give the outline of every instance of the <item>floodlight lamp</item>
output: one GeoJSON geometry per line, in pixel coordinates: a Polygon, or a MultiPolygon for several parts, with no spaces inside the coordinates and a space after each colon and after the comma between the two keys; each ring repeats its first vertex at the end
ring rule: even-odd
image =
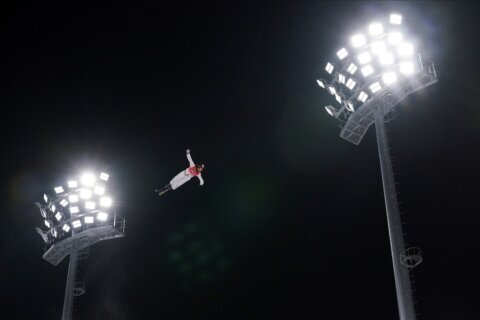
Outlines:
{"type": "Polygon", "coordinates": [[[335,94],[335,98],[337,102],[341,104],[342,102],[341,97],[337,94],[335,94]]]}
{"type": "Polygon", "coordinates": [[[380,55],[379,60],[380,64],[383,65],[390,65],[394,63],[394,57],[392,53],[388,52],[387,52],[380,55]]]}
{"type": "Polygon", "coordinates": [[[106,207],[110,207],[112,204],[112,199],[108,197],[102,197],[100,200],[100,206],[106,207]]]}
{"type": "Polygon", "coordinates": [[[382,88],[379,82],[376,82],[369,86],[369,87],[372,93],[375,93],[382,89],[382,88]]]}
{"type": "Polygon", "coordinates": [[[402,43],[399,47],[399,55],[404,56],[409,56],[413,55],[414,49],[412,44],[408,43],[402,43]]]}
{"type": "Polygon", "coordinates": [[[399,72],[405,75],[411,75],[414,71],[414,66],[412,62],[401,62],[399,65],[399,72]]]}
{"type": "Polygon", "coordinates": [[[329,105],[327,106],[325,106],[325,110],[332,116],[335,117],[336,111],[336,110],[333,106],[329,105]]]}
{"type": "Polygon", "coordinates": [[[90,210],[94,210],[96,206],[96,203],[93,201],[87,201],[85,204],[85,209],[90,210]]]}
{"type": "Polygon", "coordinates": [[[109,177],[109,174],[105,173],[106,172],[101,172],[100,175],[100,179],[104,181],[108,181],[109,177]]]}
{"type": "Polygon", "coordinates": [[[328,90],[331,95],[335,95],[336,93],[336,91],[334,87],[333,86],[329,86],[328,89],[328,90]]]}
{"type": "Polygon", "coordinates": [[[79,196],[76,194],[71,194],[73,195],[69,195],[69,199],[70,203],[77,203],[79,200],[79,196]]]}
{"type": "Polygon", "coordinates": [[[64,224],[62,228],[63,231],[68,232],[70,231],[70,228],[68,224],[64,224]]]}
{"type": "Polygon", "coordinates": [[[358,97],[358,100],[362,102],[365,102],[368,98],[368,94],[364,93],[366,92],[361,91],[358,97]]]}
{"type": "Polygon", "coordinates": [[[325,85],[323,81],[318,79],[316,80],[318,85],[322,88],[325,89],[325,85]]]}
{"type": "Polygon", "coordinates": [[[103,195],[105,192],[105,187],[104,187],[100,185],[96,185],[94,188],[94,193],[97,195],[103,195]]]}
{"type": "Polygon", "coordinates": [[[67,200],[63,199],[60,201],[60,205],[63,207],[66,207],[69,203],[67,200]]]}
{"type": "Polygon", "coordinates": [[[373,23],[369,25],[369,31],[370,35],[375,36],[381,35],[383,32],[383,25],[380,23],[373,23]]]}
{"type": "Polygon", "coordinates": [[[59,187],[55,187],[54,189],[57,195],[58,194],[63,193],[64,191],[63,187],[61,186],[57,186],[59,187]]]}
{"type": "Polygon", "coordinates": [[[355,111],[353,103],[349,101],[347,101],[346,104],[346,109],[351,112],[354,112],[355,111]]]}
{"type": "Polygon", "coordinates": [[[90,199],[92,195],[92,192],[88,189],[81,189],[79,193],[80,198],[85,199],[90,199]]]}
{"type": "Polygon", "coordinates": [[[42,217],[46,218],[47,217],[47,213],[45,209],[43,208],[40,209],[40,210],[42,217]]]}
{"type": "Polygon", "coordinates": [[[51,223],[47,220],[44,220],[45,227],[46,225],[49,229],[51,227],[51,223]]]}
{"type": "Polygon", "coordinates": [[[372,66],[370,65],[368,65],[364,67],[361,70],[361,71],[364,77],[367,77],[374,73],[374,70],[372,66]]]}
{"type": "Polygon", "coordinates": [[[327,71],[330,75],[334,69],[334,67],[331,63],[327,63],[326,67],[325,68],[326,72],[327,71]]]}
{"type": "Polygon", "coordinates": [[[382,54],[386,49],[385,43],[382,41],[376,41],[371,44],[371,52],[376,55],[382,54]]]}
{"type": "Polygon", "coordinates": [[[49,207],[49,208],[53,214],[56,210],[56,207],[52,202],[49,207]]]}
{"type": "Polygon", "coordinates": [[[343,49],[340,49],[337,53],[338,58],[341,60],[342,60],[346,57],[348,56],[348,52],[345,48],[341,48],[343,49]]]}
{"type": "Polygon", "coordinates": [[[44,193],[43,198],[46,204],[47,202],[48,204],[48,199],[49,199],[47,195],[45,194],[44,193]]]}
{"type": "Polygon", "coordinates": [[[351,42],[353,47],[358,48],[364,46],[366,43],[366,37],[361,34],[357,34],[351,37],[351,42]]]}
{"type": "Polygon", "coordinates": [[[73,228],[78,228],[82,226],[81,221],[79,220],[74,220],[72,223],[73,228]]]}
{"type": "Polygon", "coordinates": [[[358,56],[358,60],[360,64],[365,64],[370,62],[371,60],[371,56],[368,52],[364,52],[362,53],[358,56]]]}
{"type": "Polygon", "coordinates": [[[71,180],[67,182],[69,188],[77,188],[78,186],[78,182],[75,180],[71,180]]]}
{"type": "Polygon", "coordinates": [[[82,184],[89,186],[93,186],[96,180],[94,175],[90,173],[86,173],[82,175],[81,180],[82,184]]]}
{"type": "Polygon", "coordinates": [[[391,14],[390,17],[390,22],[391,24],[400,25],[402,22],[402,16],[398,14],[391,14]]]}
{"type": "Polygon", "coordinates": [[[87,216],[84,218],[84,222],[87,224],[91,224],[94,223],[94,217],[92,216],[87,216]]]}
{"type": "Polygon", "coordinates": [[[61,220],[62,216],[63,215],[59,212],[58,211],[55,215],[56,220],[59,221],[61,220]]]}
{"type": "Polygon", "coordinates": [[[349,78],[346,84],[347,88],[349,88],[350,90],[354,90],[353,89],[356,85],[356,81],[351,78],[349,78]]]}
{"type": "Polygon", "coordinates": [[[346,80],[345,76],[343,74],[339,74],[338,77],[338,81],[343,84],[345,84],[345,80],[346,80]]]}
{"type": "Polygon", "coordinates": [[[79,213],[79,207],[75,206],[70,206],[70,212],[71,214],[75,214],[79,213]]]}
{"type": "Polygon", "coordinates": [[[347,69],[347,70],[352,76],[355,73],[358,68],[357,67],[354,63],[351,63],[347,69]]]}
{"type": "Polygon", "coordinates": [[[403,39],[403,35],[399,32],[392,32],[388,34],[388,40],[389,44],[393,45],[397,45],[401,43],[403,39]]]}
{"type": "Polygon", "coordinates": [[[387,85],[389,85],[395,83],[397,79],[397,76],[395,72],[387,72],[382,75],[383,82],[387,85]]]}
{"type": "Polygon", "coordinates": [[[108,218],[108,214],[105,212],[98,212],[97,215],[97,219],[101,221],[106,221],[108,218]]]}
{"type": "Polygon", "coordinates": [[[52,228],[51,232],[54,237],[57,238],[58,234],[57,230],[54,228],[52,228]]]}

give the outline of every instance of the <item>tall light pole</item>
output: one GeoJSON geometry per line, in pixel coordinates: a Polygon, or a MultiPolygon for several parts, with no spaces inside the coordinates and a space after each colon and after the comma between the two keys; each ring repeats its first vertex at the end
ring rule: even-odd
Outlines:
{"type": "Polygon", "coordinates": [[[325,107],[326,111],[341,122],[341,130],[340,137],[356,145],[360,143],[369,127],[375,123],[389,234],[399,315],[401,320],[415,320],[416,316],[412,293],[410,269],[419,264],[422,260],[420,248],[406,248],[405,243],[403,226],[400,215],[385,124],[395,113],[395,106],[411,94],[438,82],[433,62],[426,60],[417,52],[412,44],[405,39],[401,29],[402,15],[392,13],[387,21],[378,20],[370,24],[366,30],[352,36],[350,45],[337,51],[335,62],[328,62],[325,68],[326,72],[332,76],[331,80],[317,79],[318,85],[334,96],[340,107],[330,105],[325,107]]]}
{"type": "Polygon", "coordinates": [[[125,230],[125,219],[113,212],[113,201],[107,194],[106,185],[109,179],[109,174],[101,172],[98,176],[91,173],[85,173],[78,179],[69,179],[64,186],[58,186],[54,188],[52,193],[44,193],[42,202],[34,202],[44,219],[44,224],[49,229],[45,231],[37,227],[37,231],[45,242],[46,248],[43,258],[55,266],[70,254],[70,256],[62,316],[62,320],[72,320],[73,302],[74,297],[85,293],[83,286],[76,281],[77,265],[80,253],[99,241],[123,237],[125,230]]]}

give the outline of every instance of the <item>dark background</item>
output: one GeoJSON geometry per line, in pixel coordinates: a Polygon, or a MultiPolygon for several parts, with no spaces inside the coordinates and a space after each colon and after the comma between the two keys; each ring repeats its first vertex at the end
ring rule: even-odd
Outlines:
{"type": "Polygon", "coordinates": [[[79,173],[86,168],[110,172],[117,212],[128,219],[126,238],[93,245],[90,258],[81,263],[79,277],[87,283],[87,294],[75,300],[75,319],[397,319],[397,307],[378,157],[373,127],[359,147],[340,139],[336,121],[327,115],[322,107],[334,101],[315,84],[316,77],[325,77],[324,66],[357,27],[364,27],[370,19],[398,11],[417,38],[422,39],[420,50],[435,60],[439,83],[406,99],[398,107],[398,116],[389,129],[403,211],[406,219],[409,243],[423,248],[424,261],[415,271],[419,319],[479,319],[479,217],[480,111],[477,96],[479,85],[479,27],[480,5],[474,2],[380,2],[179,3],[175,1],[142,3],[113,1],[109,4],[25,4],[2,8],[1,31],[1,146],[0,301],[3,319],[60,319],[68,260],[55,267],[42,260],[42,241],[34,229],[43,222],[33,203],[68,175],[79,173]],[[159,199],[152,190],[163,185],[187,165],[184,151],[190,147],[194,161],[206,164],[204,188],[195,180],[159,199]]]}

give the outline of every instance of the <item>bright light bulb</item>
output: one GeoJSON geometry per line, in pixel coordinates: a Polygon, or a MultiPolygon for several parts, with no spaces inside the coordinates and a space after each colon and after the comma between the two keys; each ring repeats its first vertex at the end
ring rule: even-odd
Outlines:
{"type": "Polygon", "coordinates": [[[51,225],[49,221],[48,220],[44,220],[45,225],[46,225],[49,229],[51,225]]]}
{"type": "Polygon", "coordinates": [[[70,212],[73,214],[75,214],[79,212],[79,207],[75,206],[70,206],[70,212]]]}
{"type": "Polygon", "coordinates": [[[392,53],[388,52],[387,52],[380,55],[379,60],[381,65],[390,65],[394,63],[394,57],[392,53]]]}
{"type": "Polygon", "coordinates": [[[337,94],[335,96],[337,102],[341,104],[342,101],[340,96],[337,94]]]}
{"type": "Polygon", "coordinates": [[[56,207],[52,202],[50,205],[50,210],[54,213],[56,211],[56,207]]]}
{"type": "Polygon", "coordinates": [[[80,198],[85,199],[90,199],[92,195],[92,192],[88,189],[81,189],[79,193],[80,198]]]}
{"type": "Polygon", "coordinates": [[[45,193],[43,196],[44,201],[47,203],[48,203],[48,197],[45,193]]]}
{"type": "Polygon", "coordinates": [[[105,192],[105,187],[98,185],[96,187],[95,185],[94,192],[95,194],[99,195],[103,195],[105,192]]]}
{"type": "Polygon", "coordinates": [[[323,81],[316,79],[318,80],[316,80],[318,85],[322,88],[325,89],[325,85],[324,85],[323,81]]]}
{"type": "Polygon", "coordinates": [[[82,175],[81,180],[82,184],[89,186],[93,186],[96,180],[94,175],[90,173],[86,173],[82,175]]]}
{"type": "Polygon", "coordinates": [[[389,44],[394,45],[400,44],[402,42],[403,38],[402,34],[399,32],[390,32],[388,36],[388,40],[389,44]]]}
{"type": "Polygon", "coordinates": [[[347,87],[351,90],[355,87],[356,83],[352,78],[349,78],[346,84],[347,87]]]}
{"type": "Polygon", "coordinates": [[[346,80],[345,76],[343,74],[339,74],[338,76],[339,78],[339,82],[343,84],[345,84],[345,80],[346,80]]]}
{"type": "Polygon", "coordinates": [[[365,45],[366,43],[366,41],[365,36],[364,36],[361,34],[357,34],[353,36],[352,35],[351,42],[353,47],[357,48],[365,45]]]}
{"type": "Polygon", "coordinates": [[[405,75],[411,75],[414,71],[414,66],[412,62],[401,62],[399,65],[399,72],[405,75]]]}
{"type": "Polygon", "coordinates": [[[58,220],[56,221],[60,221],[62,217],[62,214],[59,212],[57,212],[57,215],[56,213],[55,218],[58,220]]]}
{"type": "Polygon", "coordinates": [[[63,187],[61,186],[57,186],[59,187],[55,187],[54,189],[57,195],[58,194],[63,193],[64,191],[63,187]]]}
{"type": "Polygon", "coordinates": [[[100,179],[104,181],[108,181],[109,177],[109,174],[102,172],[100,174],[100,179]]]}
{"type": "Polygon", "coordinates": [[[382,89],[382,88],[379,82],[376,82],[374,83],[369,87],[372,93],[376,93],[378,91],[382,89]]]}
{"type": "Polygon", "coordinates": [[[75,180],[71,180],[67,182],[69,188],[77,188],[78,186],[78,182],[75,180]]]}
{"type": "Polygon", "coordinates": [[[63,207],[66,207],[69,203],[67,200],[63,199],[60,201],[60,205],[63,207]]]}
{"type": "Polygon", "coordinates": [[[336,111],[335,110],[332,106],[328,105],[330,106],[325,106],[325,110],[332,116],[335,116],[336,111]]]}
{"type": "Polygon", "coordinates": [[[381,54],[386,50],[386,47],[384,42],[382,41],[376,41],[371,44],[371,52],[376,55],[381,54]]]}
{"type": "Polygon", "coordinates": [[[414,49],[412,44],[408,43],[402,43],[399,47],[399,55],[404,56],[409,56],[413,55],[414,49]]]}
{"type": "Polygon", "coordinates": [[[82,226],[81,222],[80,220],[76,220],[72,222],[73,229],[74,228],[78,228],[82,226]]]}
{"type": "Polygon", "coordinates": [[[358,60],[360,64],[365,64],[370,62],[371,60],[371,56],[368,52],[364,52],[359,55],[358,56],[358,60]]]}
{"type": "Polygon", "coordinates": [[[108,214],[104,212],[98,212],[97,217],[98,220],[102,221],[106,221],[108,218],[108,214]]]}
{"type": "Polygon", "coordinates": [[[352,76],[355,73],[358,68],[354,63],[351,63],[347,69],[347,70],[352,76]]]}
{"type": "Polygon", "coordinates": [[[348,56],[348,52],[345,48],[341,48],[343,49],[340,49],[337,53],[338,58],[341,60],[342,60],[346,57],[348,56]]]}
{"type": "Polygon", "coordinates": [[[400,25],[402,22],[402,16],[398,14],[391,14],[390,17],[390,22],[391,24],[400,25]]]}
{"type": "Polygon", "coordinates": [[[383,32],[383,25],[380,23],[373,23],[369,25],[369,33],[374,36],[381,35],[383,32]]]}
{"type": "Polygon", "coordinates": [[[387,72],[382,75],[383,82],[387,85],[388,85],[396,82],[397,78],[396,73],[394,72],[387,72]]]}
{"type": "Polygon", "coordinates": [[[366,92],[361,91],[358,97],[358,100],[362,101],[360,102],[365,102],[368,98],[368,94],[364,93],[366,92]]]}
{"type": "Polygon", "coordinates": [[[79,201],[79,199],[78,195],[74,194],[70,195],[69,194],[69,199],[70,203],[75,203],[79,201]]]}
{"type": "Polygon", "coordinates": [[[364,77],[368,77],[370,75],[374,73],[374,70],[372,66],[370,65],[368,65],[364,67],[361,70],[361,71],[364,77]]]}
{"type": "Polygon", "coordinates": [[[70,228],[66,223],[62,228],[62,230],[66,231],[64,232],[69,232],[70,228]]]}
{"type": "Polygon", "coordinates": [[[97,204],[93,201],[87,201],[85,204],[85,209],[90,210],[91,210],[95,209],[96,205],[97,204]]]}
{"type": "Polygon", "coordinates": [[[331,74],[334,68],[334,67],[331,63],[327,63],[326,67],[325,68],[326,71],[330,74],[331,74]]]}
{"type": "Polygon", "coordinates": [[[100,205],[104,207],[110,207],[112,204],[112,199],[108,197],[102,197],[100,200],[100,205]]]}
{"type": "Polygon", "coordinates": [[[329,86],[328,89],[329,93],[333,95],[337,94],[336,93],[336,89],[332,86],[329,86]]]}
{"type": "Polygon", "coordinates": [[[94,223],[94,217],[92,216],[87,216],[84,218],[84,222],[87,224],[91,224],[94,223]]]}

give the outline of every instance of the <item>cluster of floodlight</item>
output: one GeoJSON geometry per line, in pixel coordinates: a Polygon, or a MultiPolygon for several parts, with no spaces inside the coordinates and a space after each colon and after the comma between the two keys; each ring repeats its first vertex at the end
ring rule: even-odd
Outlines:
{"type": "MultiPolygon", "coordinates": [[[[415,73],[416,67],[414,60],[414,46],[409,42],[405,40],[400,28],[402,21],[402,16],[394,13],[390,15],[389,21],[384,23],[380,21],[371,23],[365,32],[355,34],[351,37],[350,46],[339,49],[336,54],[337,58],[336,63],[330,62],[326,63],[325,71],[334,77],[330,83],[322,79],[317,80],[318,85],[329,92],[343,108],[350,112],[354,112],[356,107],[364,103],[376,94],[400,81],[402,77],[409,77],[415,73]]],[[[325,106],[326,111],[331,115],[336,117],[340,112],[332,106],[325,106]]]]}
{"type": "Polygon", "coordinates": [[[109,217],[109,210],[112,205],[112,198],[106,194],[106,184],[109,179],[109,174],[102,172],[97,176],[92,173],[84,173],[77,181],[76,179],[68,180],[65,186],[58,186],[53,188],[53,193],[45,193],[43,196],[43,203],[35,202],[44,220],[45,226],[50,229],[47,231],[38,231],[46,243],[50,238],[50,234],[54,238],[59,238],[64,234],[69,233],[72,229],[84,229],[100,225],[108,221],[109,217]]]}

